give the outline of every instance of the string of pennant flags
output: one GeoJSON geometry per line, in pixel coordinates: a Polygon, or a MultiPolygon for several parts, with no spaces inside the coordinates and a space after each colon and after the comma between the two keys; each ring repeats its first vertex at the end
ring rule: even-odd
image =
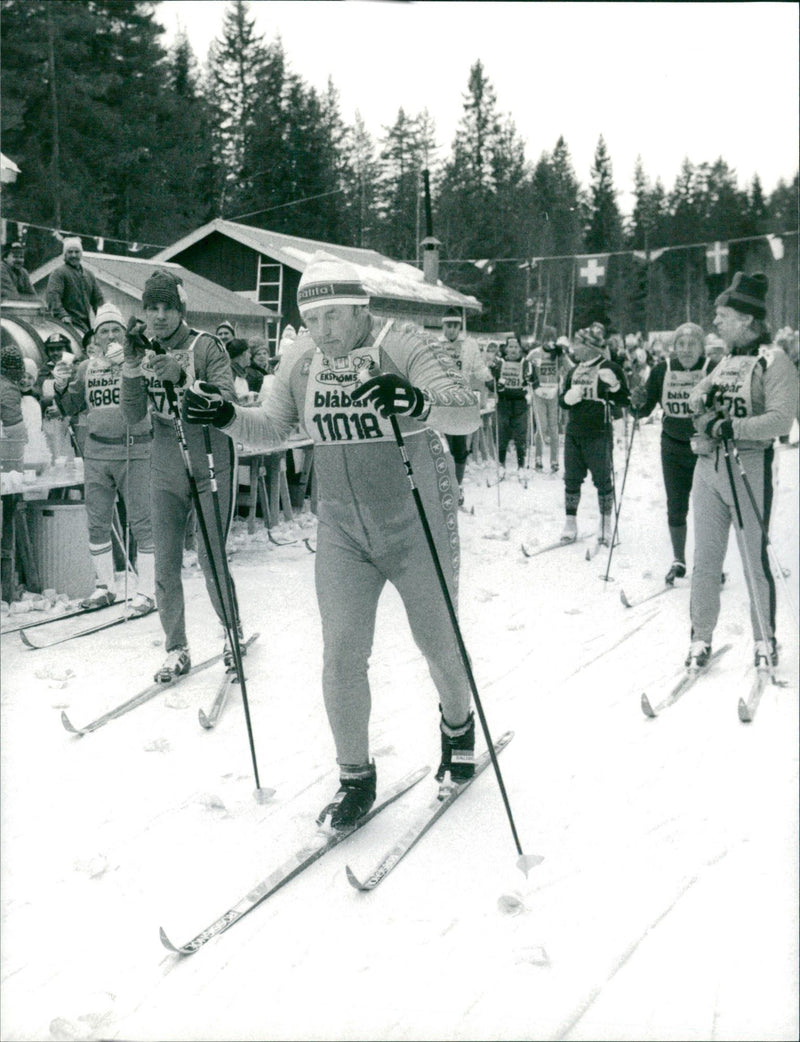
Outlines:
{"type": "Polygon", "coordinates": [[[6,231],[9,224],[16,224],[17,232],[13,238],[23,241],[29,228],[49,232],[56,241],[62,242],[67,238],[77,237],[83,241],[88,240],[94,241],[97,252],[104,252],[106,245],[111,243],[128,247],[129,253],[137,253],[145,249],[163,250],[166,244],[156,244],[140,242],[59,229],[49,226],[44,226],[30,222],[25,222],[9,218],[2,218],[2,237],[4,242],[11,240],[6,231]]]}
{"type": "Polygon", "coordinates": [[[701,242],[662,247],[646,250],[625,250],[591,254],[571,254],[510,258],[442,259],[440,264],[470,263],[490,275],[498,263],[517,263],[519,268],[532,270],[543,261],[564,261],[571,260],[576,263],[576,284],[580,287],[602,287],[605,283],[610,257],[629,256],[646,263],[653,263],[667,252],[704,248],[707,274],[712,275],[726,274],[729,269],[730,245],[748,241],[767,240],[774,261],[782,260],[785,252],[783,239],[798,235],[797,229],[779,234],[764,234],[711,242],[701,242]]]}

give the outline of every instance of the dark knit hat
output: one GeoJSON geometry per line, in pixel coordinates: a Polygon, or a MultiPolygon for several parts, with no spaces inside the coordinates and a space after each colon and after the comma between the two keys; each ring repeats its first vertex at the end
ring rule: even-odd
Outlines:
{"type": "Polygon", "coordinates": [[[17,344],[7,343],[0,350],[0,373],[14,384],[19,385],[25,374],[25,367],[22,353],[17,344]]]}
{"type": "Polygon", "coordinates": [[[249,349],[249,345],[246,339],[242,338],[233,338],[224,345],[230,358],[235,359],[244,353],[249,349]]]}
{"type": "Polygon", "coordinates": [[[728,307],[762,320],[766,318],[766,296],[769,285],[767,277],[761,272],[748,275],[737,271],[729,288],[717,297],[715,303],[716,307],[728,307]]]}
{"type": "Polygon", "coordinates": [[[158,269],[146,280],[142,298],[142,307],[147,308],[161,303],[168,307],[178,311],[182,314],[186,313],[187,298],[180,276],[162,269],[158,269]]]}
{"type": "Polygon", "coordinates": [[[2,249],[2,258],[6,259],[11,252],[18,250],[23,251],[24,247],[22,243],[18,241],[14,241],[4,245],[2,249]]]}

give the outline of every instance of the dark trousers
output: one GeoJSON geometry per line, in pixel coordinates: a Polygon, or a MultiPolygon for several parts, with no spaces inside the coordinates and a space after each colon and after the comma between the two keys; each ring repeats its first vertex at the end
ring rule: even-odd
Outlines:
{"type": "Polygon", "coordinates": [[[686,524],[690,497],[697,457],[689,444],[661,435],[661,460],[663,477],[667,500],[668,526],[679,527],[686,524]]]}
{"type": "Polygon", "coordinates": [[[566,514],[576,514],[580,500],[582,482],[589,471],[597,491],[602,513],[609,513],[602,507],[611,502],[613,493],[613,439],[611,431],[589,432],[575,432],[571,424],[567,424],[564,441],[564,474],[566,514]]]}
{"type": "Polygon", "coordinates": [[[525,398],[520,399],[500,399],[498,406],[498,455],[500,464],[504,465],[509,442],[513,440],[515,446],[518,464],[520,468],[524,467],[527,449],[528,431],[527,423],[528,415],[528,404],[525,398]]]}

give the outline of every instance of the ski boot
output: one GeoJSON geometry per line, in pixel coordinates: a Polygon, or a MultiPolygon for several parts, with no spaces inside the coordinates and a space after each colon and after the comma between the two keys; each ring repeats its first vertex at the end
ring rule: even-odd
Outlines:
{"type": "Polygon", "coordinates": [[[465,723],[457,727],[449,725],[442,714],[440,725],[442,758],[435,777],[437,781],[442,782],[448,772],[453,783],[459,784],[472,778],[474,774],[474,755],[475,733],[474,715],[471,710],[465,723]]]}
{"type": "Polygon", "coordinates": [[[116,594],[104,585],[97,585],[92,594],[80,603],[81,608],[88,611],[96,610],[114,604],[116,600],[116,594]]]}
{"type": "MultiPolygon", "coordinates": [[[[223,662],[226,669],[233,669],[235,665],[235,660],[234,651],[231,645],[229,637],[226,636],[223,649],[223,662]]],[[[242,658],[247,654],[247,649],[244,640],[242,625],[238,624],[238,632],[239,642],[242,658]]]]}
{"type": "Polygon", "coordinates": [[[551,473],[554,474],[558,473],[559,469],[559,465],[557,462],[551,464],[551,473]]]}
{"type": "Polygon", "coordinates": [[[155,610],[156,605],[154,599],[142,593],[138,593],[126,603],[128,604],[129,617],[134,618],[143,616],[148,614],[155,610]]]}
{"type": "Polygon", "coordinates": [[[776,639],[773,637],[768,640],[760,640],[755,642],[754,649],[754,664],[757,669],[762,668],[777,667],[779,662],[776,639]]]}
{"type": "Polygon", "coordinates": [[[328,817],[330,827],[336,830],[344,830],[352,828],[369,812],[376,798],[376,770],[374,760],[371,764],[362,766],[342,765],[340,769],[340,787],[331,802],[325,806],[317,819],[317,825],[323,825],[328,817]]]}
{"type": "Polygon", "coordinates": [[[575,515],[567,515],[565,522],[565,526],[560,537],[560,542],[564,544],[575,542],[577,538],[577,521],[575,515]]]}
{"type": "Polygon", "coordinates": [[[162,683],[168,683],[172,681],[176,678],[189,672],[191,664],[188,648],[184,646],[173,649],[169,651],[166,659],[160,670],[154,675],[154,681],[162,683]]]}
{"type": "Polygon", "coordinates": [[[535,460],[535,470],[538,472],[542,472],[544,468],[543,467],[543,460],[538,456],[535,460]]]}
{"type": "Polygon", "coordinates": [[[685,661],[685,665],[688,669],[697,670],[704,668],[708,663],[711,653],[711,645],[703,641],[692,641],[687,657],[685,661]]]}
{"type": "Polygon", "coordinates": [[[675,559],[665,576],[665,583],[669,585],[674,585],[675,578],[683,578],[686,574],[686,563],[675,559]]]}

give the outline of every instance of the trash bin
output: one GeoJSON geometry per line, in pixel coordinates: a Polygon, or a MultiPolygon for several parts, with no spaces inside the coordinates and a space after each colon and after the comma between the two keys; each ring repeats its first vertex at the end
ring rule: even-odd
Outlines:
{"type": "Polygon", "coordinates": [[[28,523],[34,555],[39,569],[39,576],[43,587],[50,588],[73,599],[88,596],[94,588],[95,578],[89,547],[85,503],[55,502],[27,503],[28,523]]]}

